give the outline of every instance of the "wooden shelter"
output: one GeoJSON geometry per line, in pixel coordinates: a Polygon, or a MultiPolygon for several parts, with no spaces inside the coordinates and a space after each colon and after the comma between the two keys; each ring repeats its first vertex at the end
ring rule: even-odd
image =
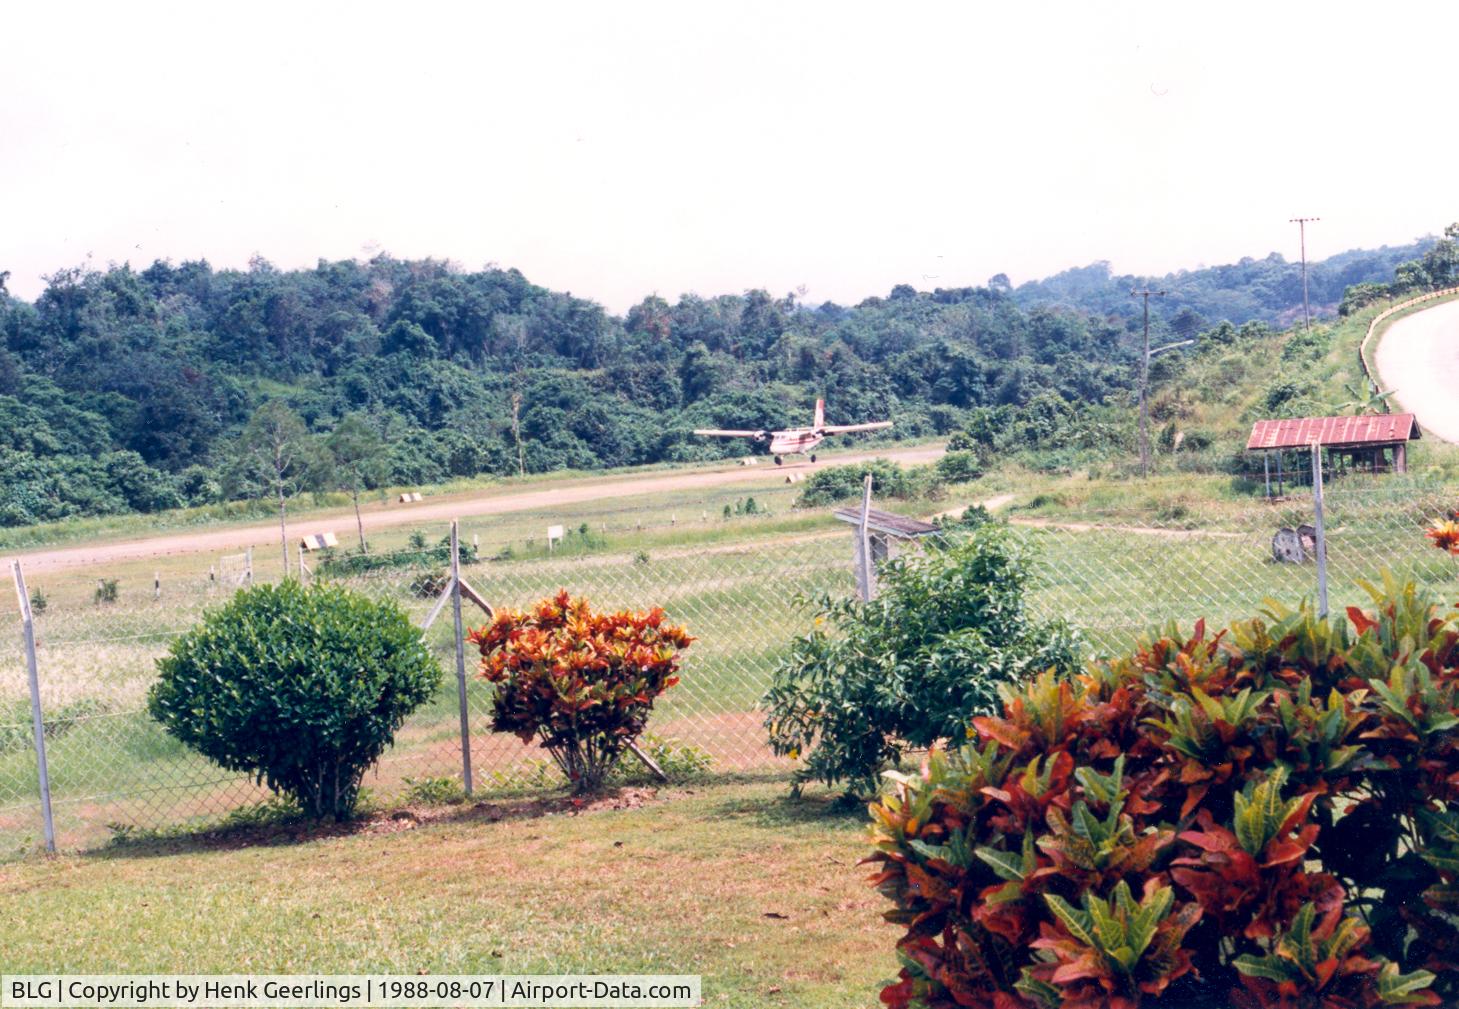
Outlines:
{"type": "Polygon", "coordinates": [[[834,517],[855,527],[857,531],[854,541],[854,567],[858,581],[858,596],[864,600],[876,597],[875,564],[888,560],[898,555],[902,544],[915,542],[923,537],[940,532],[936,525],[870,507],[864,508],[841,508],[834,511],[834,517]],[[866,518],[865,535],[861,535],[863,510],[866,518]],[[870,557],[864,556],[864,550],[869,549],[870,557]]]}
{"type": "Polygon", "coordinates": [[[1247,452],[1263,452],[1267,481],[1267,495],[1271,496],[1271,456],[1275,452],[1278,462],[1278,480],[1280,486],[1282,454],[1286,451],[1308,449],[1317,446],[1328,450],[1329,457],[1347,461],[1353,469],[1367,469],[1373,472],[1407,473],[1407,442],[1421,438],[1421,431],[1412,412],[1366,416],[1346,416],[1259,420],[1254,424],[1246,446],[1247,452]]]}

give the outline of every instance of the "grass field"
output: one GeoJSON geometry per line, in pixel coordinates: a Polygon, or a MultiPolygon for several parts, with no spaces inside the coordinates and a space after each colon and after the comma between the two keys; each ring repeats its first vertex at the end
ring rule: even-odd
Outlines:
{"type": "MultiPolygon", "coordinates": [[[[716,771],[784,770],[765,748],[758,704],[777,661],[810,624],[805,598],[852,591],[850,536],[824,509],[795,509],[800,489],[769,467],[747,483],[570,503],[464,520],[463,541],[479,543],[481,560],[466,569],[466,578],[496,606],[524,606],[562,586],[609,607],[663,605],[699,639],[689,654],[682,684],[662,699],[650,731],[708,754],[716,771]],[[549,555],[544,530],[558,523],[571,530],[565,546],[549,555]]],[[[971,501],[1008,498],[1004,514],[1039,557],[1029,604],[1039,617],[1066,619],[1084,634],[1093,655],[1125,650],[1145,630],[1173,619],[1186,628],[1202,617],[1214,626],[1257,614],[1269,597],[1291,605],[1316,596],[1316,566],[1273,564],[1269,542],[1276,529],[1314,521],[1301,458],[1287,460],[1287,497],[1268,502],[1258,478],[1188,469],[1180,456],[1161,456],[1147,481],[1106,466],[1040,469],[1011,460],[981,479],[923,499],[877,503],[921,516],[957,510],[971,501]]],[[[141,710],[158,654],[232,589],[208,581],[215,555],[180,554],[89,570],[47,571],[31,579],[50,604],[38,621],[43,701],[48,716],[52,780],[63,844],[94,844],[109,837],[110,823],[148,827],[207,821],[262,794],[239,776],[221,774],[171,741],[141,710]],[[91,598],[99,576],[119,580],[119,602],[97,606],[91,598]],[[162,576],[162,598],[151,598],[154,573],[162,576]]],[[[1338,474],[1329,479],[1327,526],[1331,610],[1367,602],[1361,583],[1387,569],[1459,599],[1459,569],[1422,537],[1425,526],[1459,502],[1450,470],[1452,447],[1418,442],[1409,477],[1338,474]]],[[[32,848],[39,836],[24,673],[16,635],[0,637],[0,854],[32,848]]],[[[384,800],[404,793],[408,781],[460,775],[459,730],[449,621],[441,621],[429,636],[448,673],[436,698],[410,720],[368,784],[384,800]]],[[[1245,354],[1271,361],[1202,357],[1195,378],[1225,392],[1195,407],[1190,419],[1235,431],[1260,404],[1248,373],[1283,361],[1288,336],[1245,354]]],[[[541,753],[485,731],[490,690],[473,678],[468,683],[474,770],[482,788],[497,791],[540,779],[541,753]]],[[[1366,317],[1354,317],[1318,334],[1325,351],[1311,367],[1317,389],[1333,394],[1350,375],[1366,317]]],[[[410,593],[417,569],[396,569],[350,579],[351,585],[401,603],[419,620],[431,603],[410,593]]],[[[371,532],[374,552],[402,549],[415,529],[408,525],[371,532]]],[[[254,551],[259,580],[280,575],[277,550],[254,551]]],[[[529,479],[521,487],[567,485],[580,475],[529,479]]],[[[342,512],[337,529],[344,546],[353,546],[352,517],[342,512]]],[[[15,621],[15,600],[0,592],[0,621],[15,621]]],[[[448,532],[440,521],[418,527],[430,543],[448,532]]],[[[118,519],[110,532],[137,531],[118,519]]]]}
{"type": "Polygon", "coordinates": [[[774,1006],[849,1009],[873,1004],[881,981],[894,974],[894,929],[878,919],[882,904],[856,863],[868,851],[862,809],[837,812],[816,801],[790,802],[783,781],[668,790],[639,807],[524,818],[512,803],[450,808],[443,819],[407,829],[412,821],[385,819],[357,834],[294,842],[287,835],[246,846],[144,846],[0,866],[0,898],[6,909],[0,957],[6,972],[363,973],[686,973],[702,975],[705,1005],[734,1009],[774,1006]]]}
{"type": "MultiPolygon", "coordinates": [[[[590,550],[574,545],[551,558],[518,542],[513,559],[477,562],[464,572],[474,587],[499,607],[526,606],[564,586],[606,608],[662,605],[699,639],[688,655],[683,682],[660,702],[650,731],[710,756],[718,770],[782,767],[765,748],[756,707],[776,660],[809,623],[802,600],[822,593],[845,594],[851,587],[849,534],[824,515],[783,520],[763,515],[632,534],[631,549],[599,537],[590,550]],[[739,528],[741,540],[726,542],[724,526],[739,528]]],[[[149,827],[204,820],[263,796],[240,776],[222,774],[169,739],[143,711],[156,660],[173,638],[231,592],[195,576],[185,584],[172,579],[162,601],[125,591],[116,604],[97,605],[88,599],[85,584],[60,584],[37,623],[43,704],[54,732],[48,743],[53,801],[64,846],[87,845],[105,839],[112,823],[149,827]]],[[[449,614],[427,636],[448,672],[435,699],[413,715],[367,785],[383,796],[400,795],[407,781],[460,774],[459,722],[449,614]]],[[[0,655],[0,849],[12,851],[36,843],[36,775],[29,735],[24,666],[14,637],[0,655]]],[[[543,754],[485,729],[491,689],[472,675],[468,680],[475,776],[485,788],[508,786],[536,774],[543,754]]],[[[415,566],[346,579],[355,588],[394,600],[422,621],[433,600],[414,596],[410,585],[425,569],[415,566]]],[[[485,615],[468,607],[467,623],[481,623],[485,615]]]]}
{"type": "MultiPolygon", "coordinates": [[[[565,525],[588,523],[592,536],[574,535],[560,554],[524,537],[552,516],[511,516],[478,532],[483,559],[464,572],[474,587],[499,606],[524,606],[564,586],[609,607],[662,605],[696,635],[681,685],[661,700],[650,731],[708,754],[716,771],[784,769],[766,750],[758,705],[779,657],[809,625],[808,597],[851,592],[850,536],[824,509],[802,512],[790,508],[793,489],[761,493],[757,514],[722,518],[722,505],[744,502],[743,488],[728,488],[687,519],[682,498],[607,503],[557,515],[565,525]]],[[[1273,564],[1269,544],[1274,529],[1312,521],[1311,499],[1300,490],[1272,504],[1243,487],[1163,473],[1138,487],[1070,476],[1027,481],[1005,509],[1014,530],[1039,556],[1030,604],[1037,616],[1066,618],[1084,634],[1094,655],[1123,650],[1148,628],[1173,619],[1186,628],[1204,616],[1213,627],[1256,614],[1269,596],[1292,606],[1316,594],[1315,566],[1273,564]]],[[[89,599],[95,585],[77,576],[54,578],[50,606],[38,621],[44,702],[56,732],[49,743],[53,790],[64,844],[85,845],[105,840],[113,823],[152,827],[209,820],[263,796],[240,776],[223,775],[173,742],[141,711],[156,659],[174,636],[229,594],[195,571],[165,575],[162,601],[125,587],[118,603],[98,606],[89,599]]],[[[1331,609],[1367,602],[1358,580],[1375,578],[1386,567],[1459,599],[1456,565],[1424,540],[1423,529],[1452,499],[1444,483],[1422,475],[1380,478],[1350,474],[1331,482],[1327,501],[1331,609]]],[[[13,636],[0,649],[0,852],[33,848],[39,835],[22,666],[13,636]]],[[[413,780],[460,775],[455,677],[447,675],[435,700],[413,716],[367,785],[383,799],[400,796],[413,780]]],[[[483,789],[498,790],[540,778],[541,753],[485,730],[491,691],[473,677],[468,681],[474,769],[483,789]]],[[[351,578],[355,587],[396,600],[421,619],[431,603],[409,592],[419,567],[351,578]]],[[[1003,472],[934,500],[895,503],[903,510],[927,514],[993,494],[1011,483],[1003,472]]],[[[448,672],[452,669],[449,621],[440,621],[429,637],[448,672]]],[[[402,545],[406,530],[376,540],[377,551],[402,545]]]]}

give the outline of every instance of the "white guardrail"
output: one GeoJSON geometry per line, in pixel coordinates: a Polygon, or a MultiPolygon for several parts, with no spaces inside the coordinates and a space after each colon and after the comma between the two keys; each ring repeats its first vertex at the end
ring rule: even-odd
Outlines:
{"type": "Polygon", "coordinates": [[[1376,371],[1368,358],[1368,345],[1378,331],[1380,325],[1396,314],[1423,303],[1459,294],[1459,287],[1452,287],[1427,293],[1391,306],[1378,314],[1371,320],[1364,337],[1360,344],[1359,351],[1360,365],[1364,374],[1371,383],[1377,384],[1376,371]]]}

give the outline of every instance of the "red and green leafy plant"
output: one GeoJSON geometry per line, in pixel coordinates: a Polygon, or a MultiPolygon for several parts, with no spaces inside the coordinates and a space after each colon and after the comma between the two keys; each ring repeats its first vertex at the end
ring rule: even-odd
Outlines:
{"type": "Polygon", "coordinates": [[[1436,548],[1452,553],[1459,553],[1459,520],[1452,519],[1436,520],[1424,534],[1432,540],[1436,548]]]}
{"type": "Polygon", "coordinates": [[[1350,608],[1344,621],[1269,604],[1263,615],[1211,636],[1200,623],[1189,636],[1168,627],[1142,640],[1132,655],[1095,662],[1078,677],[1045,676],[1005,693],[1002,715],[974,718],[963,746],[930,754],[920,774],[892,775],[892,788],[872,808],[877,887],[894,903],[887,919],[902,926],[900,978],[880,996],[888,1007],[1020,1009],[1234,1005],[1259,1009],[1366,1009],[1377,1006],[1459,1004],[1459,614],[1414,588],[1385,579],[1369,610],[1350,608]]]}
{"type": "Polygon", "coordinates": [[[481,650],[481,676],[498,686],[493,702],[493,729],[513,733],[526,742],[537,737],[578,793],[598,791],[621,755],[644,729],[657,696],[677,683],[681,652],[694,641],[682,627],[666,622],[663,611],[595,613],[585,599],[573,599],[564,591],[525,612],[502,611],[490,625],[471,632],[467,638],[481,650]]]}

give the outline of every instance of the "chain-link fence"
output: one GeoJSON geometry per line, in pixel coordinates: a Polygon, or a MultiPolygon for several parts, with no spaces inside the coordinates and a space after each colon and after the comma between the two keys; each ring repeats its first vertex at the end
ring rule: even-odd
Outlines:
{"type": "MultiPolygon", "coordinates": [[[[1214,500],[1208,489],[1141,500],[1138,489],[1106,498],[1097,492],[1086,499],[1036,496],[1014,507],[1009,520],[1027,535],[1038,555],[1038,582],[1031,601],[1040,616],[1065,618],[1081,631],[1093,654],[1108,654],[1128,647],[1143,632],[1173,620],[1186,629],[1202,617],[1212,629],[1262,613],[1267,599],[1291,606],[1320,604],[1316,507],[1310,480],[1267,498],[1261,483],[1237,479],[1214,500]]],[[[1347,607],[1372,605],[1364,583],[1378,583],[1384,571],[1435,590],[1445,600],[1459,600],[1459,559],[1435,548],[1424,532],[1459,504],[1459,491],[1422,475],[1329,474],[1323,486],[1323,540],[1329,613],[1342,614],[1347,607]]]]}
{"type": "MultiPolygon", "coordinates": [[[[549,550],[546,512],[510,526],[510,541],[492,519],[462,526],[463,577],[476,592],[497,609],[523,607],[564,587],[603,608],[662,606],[698,639],[686,655],[683,682],[660,699],[647,730],[664,748],[685,747],[717,772],[785,769],[768,750],[759,705],[778,660],[809,626],[808,598],[854,592],[853,529],[817,512],[778,527],[774,535],[680,504],[677,511],[627,520],[666,532],[657,542],[617,543],[624,519],[578,515],[549,550]]],[[[1036,616],[1065,618],[1083,633],[1093,654],[1122,650],[1153,625],[1173,619],[1187,628],[1199,617],[1214,627],[1260,612],[1267,597],[1292,605],[1318,595],[1312,488],[1285,484],[1285,497],[1267,498],[1262,485],[1238,479],[1222,490],[1143,499],[1140,485],[1015,496],[1002,510],[1012,529],[1035,549],[1038,563],[1029,603],[1036,616]],[[1279,561],[1272,543],[1282,529],[1289,548],[1279,561]]],[[[114,830],[170,827],[208,821],[268,797],[248,777],[221,771],[168,736],[145,710],[156,661],[173,639],[248,580],[244,559],[204,559],[192,575],[166,574],[160,584],[124,585],[112,601],[105,579],[87,596],[52,600],[34,616],[37,670],[58,846],[71,848],[97,843],[114,830]]],[[[1459,600],[1459,560],[1434,548],[1423,531],[1459,500],[1453,490],[1419,476],[1376,476],[1330,473],[1325,489],[1325,540],[1330,611],[1369,602],[1361,584],[1386,569],[1459,600]]],[[[415,783],[463,778],[453,624],[449,606],[425,634],[447,673],[437,696],[411,717],[364,784],[381,800],[405,795],[415,783]]],[[[0,614],[12,630],[0,637],[0,855],[37,847],[42,836],[25,652],[14,607],[0,614]]],[[[309,577],[336,577],[373,596],[395,600],[422,624],[446,585],[449,555],[437,546],[446,530],[436,525],[420,545],[378,555],[374,570],[327,573],[328,561],[311,554],[309,577]]],[[[468,651],[466,695],[475,790],[479,794],[556,782],[540,749],[488,730],[491,686],[474,676],[478,658],[468,651]]],[[[783,519],[791,501],[784,495],[765,501],[783,519]]],[[[465,601],[466,625],[479,625],[486,616],[465,601]]]]}
{"type": "MultiPolygon", "coordinates": [[[[690,518],[667,514],[598,522],[584,516],[549,545],[544,521],[530,524],[535,533],[506,543],[466,524],[461,534],[462,577],[472,591],[496,609],[525,608],[563,587],[605,609],[663,607],[695,635],[680,684],[659,699],[649,726],[646,750],[720,771],[756,771],[781,766],[767,748],[757,706],[775,662],[805,626],[805,601],[822,594],[845,595],[853,588],[851,537],[843,526],[756,540],[753,523],[770,509],[767,503],[736,524],[700,509],[690,518]],[[653,544],[614,547],[615,532],[689,532],[694,545],[653,544]]],[[[245,584],[273,579],[280,566],[279,549],[254,551],[259,570],[251,576],[246,554],[217,558],[191,576],[163,575],[160,584],[123,584],[113,600],[105,578],[92,594],[34,606],[35,653],[57,845],[72,848],[104,840],[111,832],[202,823],[269,797],[245,775],[225,772],[172,739],[146,711],[146,695],[169,643],[245,584]]],[[[448,604],[424,633],[446,672],[436,696],[409,718],[382,759],[367,775],[364,786],[380,800],[399,797],[421,782],[463,778],[454,624],[448,604]]],[[[38,770],[31,723],[26,653],[14,607],[3,618],[12,631],[0,639],[0,855],[42,843],[38,770]]],[[[372,552],[366,569],[357,556],[305,555],[306,579],[329,578],[401,605],[422,627],[450,582],[444,527],[427,527],[422,542],[394,552],[372,552]]],[[[492,686],[475,676],[480,657],[465,645],[466,693],[474,790],[478,794],[557,783],[544,751],[488,729],[492,686]]],[[[486,623],[487,615],[466,598],[462,615],[467,629],[486,623]]]]}

